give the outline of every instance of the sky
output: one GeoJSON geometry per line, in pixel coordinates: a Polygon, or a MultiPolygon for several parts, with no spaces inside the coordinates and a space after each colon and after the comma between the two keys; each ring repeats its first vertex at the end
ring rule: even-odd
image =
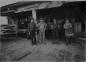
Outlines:
{"type": "Polygon", "coordinates": [[[0,0],[0,7],[6,5],[14,3],[21,1],[31,1],[29,0],[0,0]]]}

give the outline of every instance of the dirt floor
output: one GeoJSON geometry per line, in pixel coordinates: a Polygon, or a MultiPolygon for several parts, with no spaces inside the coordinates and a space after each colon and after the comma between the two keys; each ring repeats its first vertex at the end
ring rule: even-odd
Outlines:
{"type": "Polygon", "coordinates": [[[1,59],[3,62],[7,62],[8,61],[9,62],[16,61],[14,62],[19,61],[21,62],[22,61],[37,62],[35,61],[39,62],[37,61],[41,62],[45,61],[44,62],[46,61],[53,62],[60,62],[58,61],[63,62],[65,61],[68,62],[66,61],[71,62],[69,61],[73,62],[75,61],[76,62],[80,62],[81,59],[83,62],[84,57],[83,54],[84,56],[84,51],[83,47],[78,46],[80,45],[75,44],[67,45],[61,41],[57,41],[59,40],[56,41],[61,43],[55,44],[50,43],[53,41],[51,40],[46,40],[46,44],[40,44],[32,46],[31,41],[26,39],[15,39],[17,40],[12,40],[8,42],[3,42],[2,45],[2,52],[1,59]]]}

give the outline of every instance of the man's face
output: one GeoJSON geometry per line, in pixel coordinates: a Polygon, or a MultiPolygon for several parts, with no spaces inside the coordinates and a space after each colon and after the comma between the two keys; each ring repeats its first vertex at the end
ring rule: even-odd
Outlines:
{"type": "Polygon", "coordinates": [[[43,22],[42,18],[40,21],[41,22],[43,22]]]}
{"type": "Polygon", "coordinates": [[[66,23],[69,23],[69,20],[66,20],[66,23]]]}
{"type": "Polygon", "coordinates": [[[56,23],[56,19],[54,19],[54,25],[56,23]]]}

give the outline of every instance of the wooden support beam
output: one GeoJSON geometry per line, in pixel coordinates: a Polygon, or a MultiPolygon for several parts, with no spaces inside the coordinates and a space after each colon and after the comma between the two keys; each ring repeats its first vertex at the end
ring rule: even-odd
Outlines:
{"type": "Polygon", "coordinates": [[[85,23],[85,34],[86,32],[86,21],[85,23]]]}
{"type": "Polygon", "coordinates": [[[35,22],[37,22],[36,19],[37,19],[36,10],[34,9],[32,9],[32,17],[34,18],[35,22]]]}

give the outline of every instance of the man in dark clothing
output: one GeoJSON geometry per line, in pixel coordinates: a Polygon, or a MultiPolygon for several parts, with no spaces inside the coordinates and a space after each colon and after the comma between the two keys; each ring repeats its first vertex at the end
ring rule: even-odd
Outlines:
{"type": "Polygon", "coordinates": [[[53,30],[53,36],[54,42],[57,38],[58,32],[57,28],[57,24],[56,19],[54,19],[53,30]]]}
{"type": "Polygon", "coordinates": [[[53,28],[53,42],[54,44],[58,41],[56,41],[58,36],[58,31],[56,19],[52,20],[54,21],[53,28]]]}
{"type": "Polygon", "coordinates": [[[28,25],[28,34],[29,34],[33,45],[37,43],[36,40],[36,24],[34,23],[34,19],[31,19],[31,21],[28,25]]]}

